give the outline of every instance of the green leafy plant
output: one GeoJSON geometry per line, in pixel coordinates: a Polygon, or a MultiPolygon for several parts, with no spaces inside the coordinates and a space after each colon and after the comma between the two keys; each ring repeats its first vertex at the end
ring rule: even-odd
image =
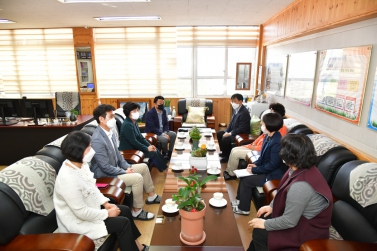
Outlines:
{"type": "Polygon", "coordinates": [[[194,140],[198,139],[196,140],[198,140],[202,137],[200,132],[198,128],[195,126],[194,126],[189,133],[190,138],[194,140]]]}
{"type": "Polygon", "coordinates": [[[164,104],[165,107],[170,107],[171,100],[169,99],[165,99],[164,104]]]}
{"type": "Polygon", "coordinates": [[[77,110],[73,109],[71,109],[71,114],[73,114],[77,116],[78,114],[79,116],[79,112],[77,110]]]}
{"type": "Polygon", "coordinates": [[[206,157],[207,151],[207,147],[206,149],[205,144],[203,149],[203,147],[199,148],[196,149],[191,151],[191,156],[194,157],[206,157]]]}
{"type": "Polygon", "coordinates": [[[205,207],[200,196],[202,188],[207,182],[218,178],[214,175],[210,175],[206,177],[200,182],[198,178],[202,175],[191,175],[183,178],[181,175],[178,179],[183,180],[187,185],[179,189],[178,194],[172,196],[174,201],[178,204],[178,209],[182,209],[186,211],[191,212],[201,211],[205,207]]]}

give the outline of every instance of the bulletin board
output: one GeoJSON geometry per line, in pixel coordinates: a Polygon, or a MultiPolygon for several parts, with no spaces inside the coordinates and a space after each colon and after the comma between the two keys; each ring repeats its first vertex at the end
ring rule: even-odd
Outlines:
{"type": "Polygon", "coordinates": [[[284,97],[285,85],[286,78],[287,60],[287,55],[283,55],[281,56],[275,56],[267,57],[266,78],[266,82],[265,91],[270,94],[282,97],[284,97]]]}
{"type": "Polygon", "coordinates": [[[355,124],[359,124],[363,100],[369,65],[372,46],[368,45],[369,46],[354,47],[339,49],[335,49],[320,51],[318,68],[319,70],[315,104],[316,109],[341,119],[355,124]]]}
{"type": "Polygon", "coordinates": [[[374,83],[374,88],[372,96],[370,108],[368,121],[367,123],[367,127],[373,130],[377,131],[377,70],[376,68],[374,83]]]}
{"type": "Polygon", "coordinates": [[[297,102],[306,106],[311,106],[313,91],[314,87],[317,53],[316,51],[311,51],[309,52],[297,53],[289,55],[288,63],[287,78],[285,98],[289,100],[297,102]]]}

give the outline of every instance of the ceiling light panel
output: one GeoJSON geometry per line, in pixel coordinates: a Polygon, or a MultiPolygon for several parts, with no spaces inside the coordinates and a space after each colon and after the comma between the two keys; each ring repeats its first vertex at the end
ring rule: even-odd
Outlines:
{"type": "Polygon", "coordinates": [[[56,0],[63,3],[98,3],[115,2],[151,2],[151,0],[56,0]]]}
{"type": "Polygon", "coordinates": [[[155,20],[156,21],[161,20],[163,19],[159,16],[122,16],[118,17],[95,17],[94,19],[98,20],[99,21],[130,21],[151,20],[155,20]]]}
{"type": "Polygon", "coordinates": [[[0,19],[0,24],[5,23],[16,23],[16,22],[6,19],[0,19]]]}

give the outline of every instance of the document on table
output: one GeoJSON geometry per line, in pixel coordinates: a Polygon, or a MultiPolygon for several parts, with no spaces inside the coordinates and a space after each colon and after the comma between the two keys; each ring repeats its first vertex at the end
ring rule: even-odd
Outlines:
{"type": "Polygon", "coordinates": [[[248,172],[247,169],[238,169],[233,171],[236,175],[238,178],[244,177],[252,175],[255,175],[253,174],[248,172]]]}

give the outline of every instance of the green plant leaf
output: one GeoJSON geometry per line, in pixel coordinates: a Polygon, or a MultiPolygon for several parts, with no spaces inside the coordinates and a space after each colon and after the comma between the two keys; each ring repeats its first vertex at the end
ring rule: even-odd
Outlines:
{"type": "Polygon", "coordinates": [[[206,177],[201,181],[200,185],[201,187],[209,181],[214,180],[218,179],[216,178],[218,177],[214,175],[210,175],[206,177]]]}

